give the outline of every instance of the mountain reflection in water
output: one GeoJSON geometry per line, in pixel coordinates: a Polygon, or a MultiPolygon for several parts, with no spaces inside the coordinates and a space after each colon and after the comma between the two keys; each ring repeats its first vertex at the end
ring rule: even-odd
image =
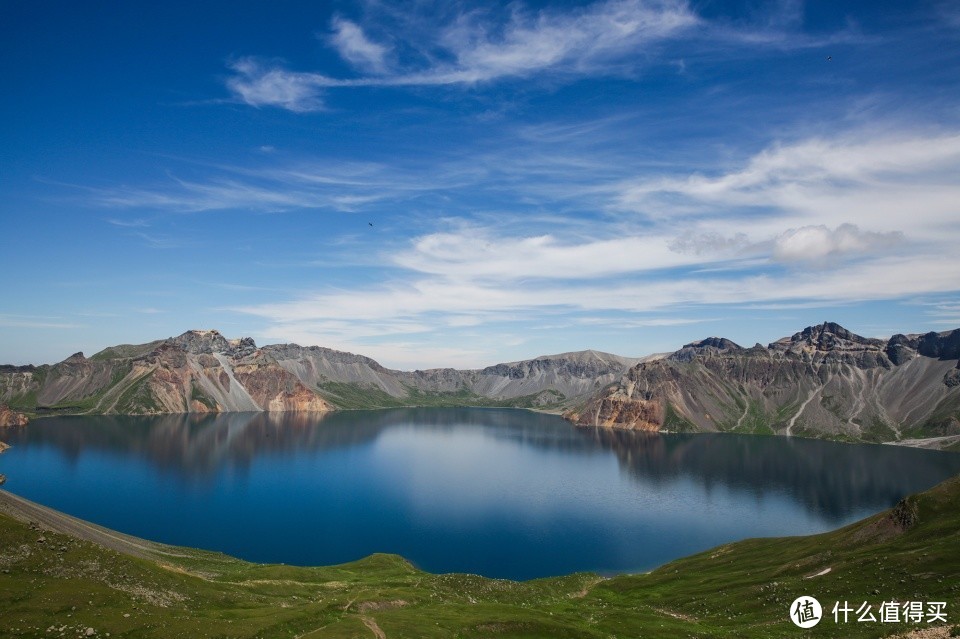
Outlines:
{"type": "Polygon", "coordinates": [[[10,491],[133,534],[231,552],[250,559],[294,563],[335,563],[378,551],[399,552],[430,570],[460,570],[520,578],[584,569],[613,571],[647,568],[673,557],[745,536],[804,533],[828,529],[892,505],[905,494],[923,490],[960,471],[960,455],[876,445],[851,445],[793,438],[715,434],[681,435],[575,428],[557,416],[515,410],[431,408],[341,412],[329,414],[249,413],[147,417],[109,416],[40,419],[6,434],[14,448],[0,457],[0,471],[8,474],[10,491]],[[106,502],[96,484],[83,485],[92,473],[114,474],[126,485],[106,502]],[[172,519],[156,517],[142,504],[165,499],[168,509],[183,510],[172,519]],[[322,548],[310,535],[291,531],[299,523],[323,534],[322,548]],[[251,539],[239,539],[236,526],[248,526],[251,539]],[[275,549],[263,541],[276,535],[275,549]],[[271,524],[290,537],[277,536],[271,524]]]}

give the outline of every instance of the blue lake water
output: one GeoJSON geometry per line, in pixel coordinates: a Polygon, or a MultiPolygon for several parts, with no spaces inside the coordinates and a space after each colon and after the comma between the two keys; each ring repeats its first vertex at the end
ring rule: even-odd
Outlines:
{"type": "Polygon", "coordinates": [[[575,428],[558,417],[517,410],[481,409],[406,409],[340,412],[324,416],[284,414],[234,414],[209,416],[47,418],[5,433],[12,448],[0,457],[0,472],[8,475],[8,491],[99,524],[152,540],[216,550],[254,561],[309,565],[342,563],[376,552],[398,553],[431,572],[466,572],[520,579],[588,570],[604,573],[641,571],[719,544],[748,537],[807,534],[832,529],[893,505],[903,495],[926,489],[960,471],[960,455],[877,445],[854,445],[776,437],[721,435],[662,435],[575,428]]]}

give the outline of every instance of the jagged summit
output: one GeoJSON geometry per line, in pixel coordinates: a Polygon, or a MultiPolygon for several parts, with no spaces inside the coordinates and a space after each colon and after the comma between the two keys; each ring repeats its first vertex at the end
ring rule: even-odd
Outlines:
{"type": "Polygon", "coordinates": [[[178,336],[165,339],[166,344],[176,346],[191,354],[204,354],[223,353],[232,355],[245,354],[255,351],[257,347],[253,339],[249,337],[237,339],[227,339],[218,330],[213,329],[209,330],[189,330],[178,336]]]}
{"type": "Polygon", "coordinates": [[[698,357],[715,353],[726,353],[734,351],[742,351],[742,347],[731,340],[719,337],[709,337],[704,339],[685,344],[682,348],[670,355],[669,358],[675,361],[689,362],[698,357]]]}
{"type": "Polygon", "coordinates": [[[823,322],[764,346],[741,349],[728,340],[713,337],[688,344],[665,359],[633,366],[619,382],[602,388],[585,403],[565,415],[578,424],[647,430],[718,431],[814,436],[867,441],[898,441],[932,438],[932,446],[960,445],[960,330],[912,335],[895,335],[888,340],[862,337],[833,322],[823,322]]]}
{"type": "Polygon", "coordinates": [[[854,333],[834,322],[825,322],[818,325],[807,327],[799,332],[771,343],[768,347],[772,350],[799,352],[822,351],[820,352],[859,350],[879,350],[887,343],[883,340],[863,337],[854,333]]]}
{"type": "Polygon", "coordinates": [[[743,347],[728,339],[719,337],[710,337],[690,343],[684,345],[684,348],[703,348],[707,347],[714,348],[721,350],[739,350],[743,347]]]}

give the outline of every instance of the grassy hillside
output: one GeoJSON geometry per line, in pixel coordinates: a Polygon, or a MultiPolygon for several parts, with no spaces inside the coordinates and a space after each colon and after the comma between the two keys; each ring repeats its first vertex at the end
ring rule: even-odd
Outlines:
{"type": "Polygon", "coordinates": [[[558,391],[550,389],[534,394],[499,400],[479,395],[465,388],[452,392],[424,391],[407,386],[407,394],[403,397],[395,397],[375,387],[354,383],[329,381],[322,383],[317,387],[323,398],[339,409],[356,409],[363,410],[406,407],[482,407],[559,409],[566,398],[558,391]]]}
{"type": "Polygon", "coordinates": [[[834,532],[816,536],[742,541],[671,563],[648,574],[606,579],[587,573],[520,583],[459,574],[435,575],[419,571],[400,557],[379,554],[342,566],[311,568],[252,564],[218,554],[159,545],[126,537],[38,507],[24,512],[17,499],[0,491],[0,511],[17,515],[0,514],[0,606],[4,637],[74,637],[92,627],[95,636],[128,637],[606,637],[885,637],[911,628],[904,624],[858,623],[834,624],[829,611],[837,600],[878,605],[887,600],[946,601],[948,622],[960,624],[960,477],[906,500],[894,509],[834,532]],[[786,619],[788,605],[799,595],[818,596],[828,618],[809,632],[796,628],[786,619]]]}

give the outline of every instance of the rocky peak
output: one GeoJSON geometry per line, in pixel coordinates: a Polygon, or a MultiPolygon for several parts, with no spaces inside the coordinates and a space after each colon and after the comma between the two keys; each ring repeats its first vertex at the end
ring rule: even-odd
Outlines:
{"type": "Polygon", "coordinates": [[[902,334],[896,334],[889,339],[885,348],[885,352],[887,356],[893,364],[898,365],[905,363],[911,359],[917,354],[918,340],[914,337],[912,338],[902,334]]]}
{"type": "Polygon", "coordinates": [[[234,357],[245,357],[251,355],[257,351],[257,347],[253,339],[249,337],[242,337],[244,338],[228,340],[229,347],[228,353],[234,357]]]}
{"type": "Polygon", "coordinates": [[[224,353],[232,355],[247,355],[252,353],[256,350],[256,346],[252,338],[247,337],[239,339],[229,340],[216,330],[190,330],[178,336],[167,339],[165,343],[179,348],[188,353],[195,354],[203,354],[224,353]]]}
{"type": "Polygon", "coordinates": [[[860,336],[833,322],[825,322],[818,325],[810,326],[788,338],[783,338],[769,345],[771,350],[804,351],[823,351],[876,350],[885,346],[884,341],[860,336]]]}
{"type": "Polygon", "coordinates": [[[927,333],[919,337],[917,348],[919,354],[944,360],[953,359],[960,359],[960,329],[953,329],[955,330],[940,333],[932,332],[927,333]]]}
{"type": "Polygon", "coordinates": [[[698,356],[708,355],[712,353],[724,353],[743,350],[741,346],[730,340],[725,338],[715,337],[709,337],[704,339],[685,344],[682,348],[669,356],[670,360],[685,362],[691,361],[698,356]]]}
{"type": "Polygon", "coordinates": [[[684,348],[714,348],[720,350],[740,350],[743,348],[729,339],[717,337],[709,337],[707,338],[684,345],[684,348]]]}
{"type": "Polygon", "coordinates": [[[481,375],[491,375],[507,377],[513,379],[520,379],[539,373],[552,372],[571,377],[582,379],[612,374],[619,374],[637,362],[638,358],[626,358],[611,354],[593,350],[586,350],[549,355],[542,355],[531,359],[499,364],[483,368],[479,371],[481,375]]]}
{"type": "Polygon", "coordinates": [[[301,360],[315,358],[319,358],[338,365],[365,365],[378,372],[384,372],[388,370],[374,360],[365,356],[318,346],[303,347],[297,344],[274,344],[264,346],[262,350],[271,353],[277,360],[301,360]]]}

